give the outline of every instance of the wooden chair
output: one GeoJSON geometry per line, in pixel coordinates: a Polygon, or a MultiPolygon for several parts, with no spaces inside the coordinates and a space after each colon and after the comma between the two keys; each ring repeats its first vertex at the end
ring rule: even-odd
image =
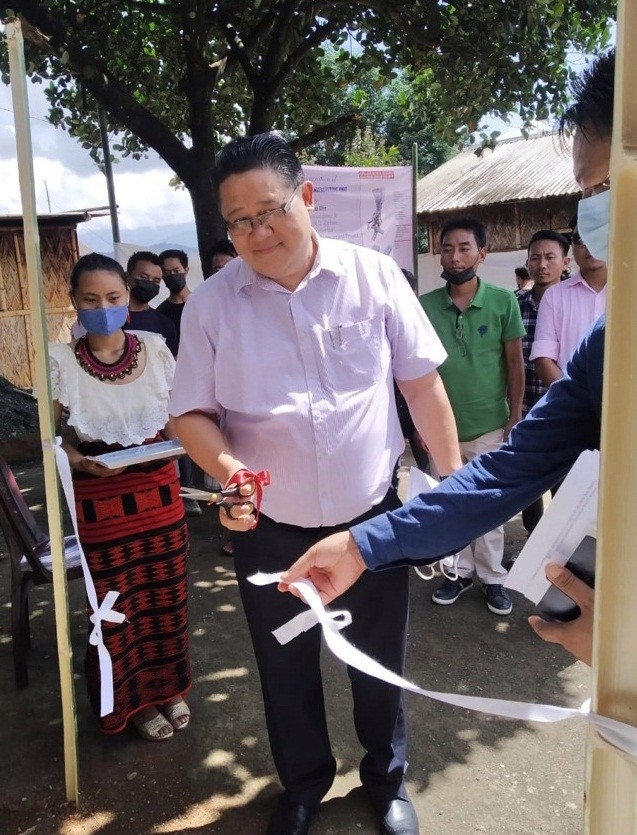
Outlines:
{"type": "MultiPolygon", "coordinates": [[[[16,688],[28,687],[27,653],[31,645],[28,599],[29,591],[32,586],[52,583],[50,541],[48,536],[38,525],[19,488],[14,475],[7,463],[0,456],[0,525],[6,541],[11,563],[11,628],[16,688]]],[[[65,553],[68,579],[73,580],[82,576],[79,554],[76,537],[65,537],[65,553]]]]}

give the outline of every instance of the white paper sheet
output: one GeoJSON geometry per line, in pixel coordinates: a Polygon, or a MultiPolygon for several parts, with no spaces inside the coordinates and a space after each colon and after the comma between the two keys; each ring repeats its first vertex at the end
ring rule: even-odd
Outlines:
{"type": "Polygon", "coordinates": [[[549,562],[565,565],[585,535],[596,537],[599,469],[599,451],[586,450],[580,455],[554,497],[510,570],[505,586],[520,592],[537,605],[541,601],[551,585],[545,575],[545,566],[549,562]]]}
{"type": "Polygon", "coordinates": [[[409,479],[407,497],[408,501],[420,494],[429,492],[439,485],[439,482],[426,473],[412,466],[409,470],[409,479]]]}

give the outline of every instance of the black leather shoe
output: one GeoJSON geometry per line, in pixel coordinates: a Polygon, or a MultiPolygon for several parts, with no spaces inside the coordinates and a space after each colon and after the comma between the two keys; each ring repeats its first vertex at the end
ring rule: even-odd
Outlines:
{"type": "Polygon", "coordinates": [[[418,821],[414,807],[409,799],[404,799],[396,798],[379,809],[381,827],[381,831],[386,835],[419,835],[419,826],[418,821]]]}
{"type": "Polygon", "coordinates": [[[317,805],[308,805],[288,800],[284,797],[280,801],[276,810],[270,819],[267,830],[267,835],[305,835],[309,832],[310,822],[318,807],[317,805]]]}

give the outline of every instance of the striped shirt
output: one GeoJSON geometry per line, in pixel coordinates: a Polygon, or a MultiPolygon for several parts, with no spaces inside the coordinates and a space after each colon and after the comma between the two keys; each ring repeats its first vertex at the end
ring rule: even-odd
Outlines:
{"type": "Polygon", "coordinates": [[[535,370],[535,363],[529,359],[535,334],[539,303],[534,301],[532,289],[523,292],[518,297],[522,321],[527,334],[522,338],[522,343],[525,371],[525,386],[523,402],[523,417],[538,400],[545,394],[549,387],[542,383],[535,370]]]}

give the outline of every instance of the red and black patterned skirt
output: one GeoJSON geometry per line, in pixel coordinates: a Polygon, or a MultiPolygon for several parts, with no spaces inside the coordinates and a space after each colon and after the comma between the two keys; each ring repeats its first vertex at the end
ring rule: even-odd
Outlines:
{"type": "MultiPolygon", "coordinates": [[[[123,730],[132,715],[147,707],[164,703],[187,692],[192,686],[188,644],[186,559],[188,546],[188,534],[174,461],[131,466],[119,475],[101,478],[78,472],[73,473],[79,533],[99,601],[111,590],[120,592],[113,608],[127,617],[122,624],[102,623],[104,640],[113,662],[114,712],[99,719],[103,732],[114,733],[123,730]]],[[[100,674],[97,648],[88,644],[85,665],[90,700],[97,717],[100,712],[100,674]]],[[[106,452],[105,446],[83,445],[79,448],[85,455],[106,452]]]]}

